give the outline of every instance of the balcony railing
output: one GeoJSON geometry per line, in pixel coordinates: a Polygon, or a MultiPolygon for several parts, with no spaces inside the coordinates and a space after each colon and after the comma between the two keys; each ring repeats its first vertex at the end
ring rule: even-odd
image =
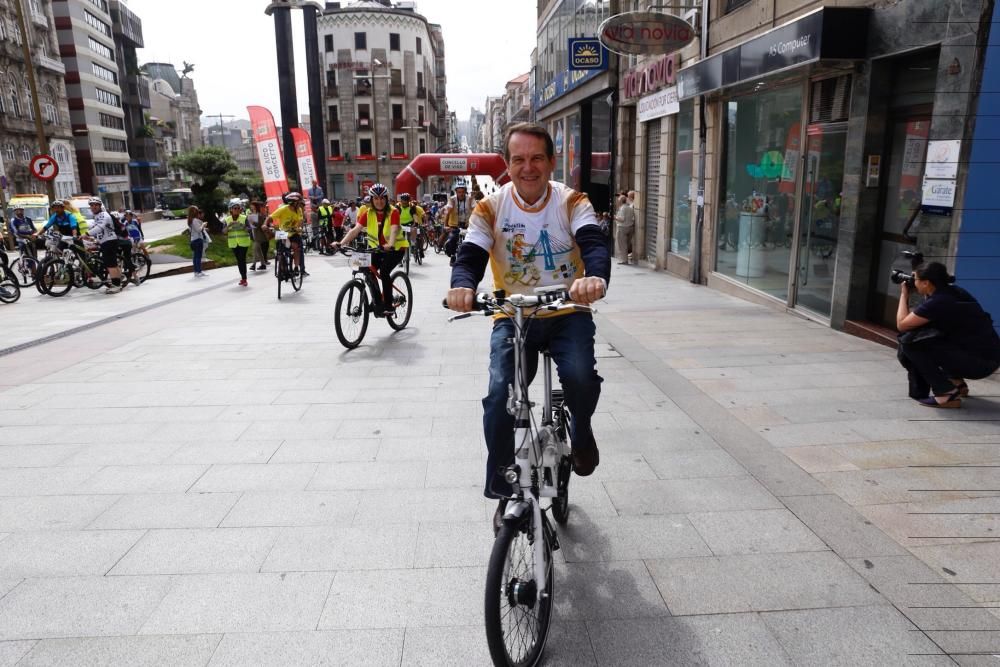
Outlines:
{"type": "Polygon", "coordinates": [[[39,55],[37,58],[37,64],[41,67],[60,74],[65,75],[65,66],[61,60],[54,59],[44,55],[39,55]]]}
{"type": "Polygon", "coordinates": [[[427,100],[431,107],[433,107],[436,111],[438,107],[438,106],[436,98],[434,94],[430,94],[429,96],[428,94],[427,100]]]}
{"type": "Polygon", "coordinates": [[[402,84],[390,84],[389,89],[389,94],[392,96],[405,96],[405,86],[402,84]]]}
{"type": "Polygon", "coordinates": [[[398,118],[393,118],[391,121],[391,126],[393,130],[400,130],[404,129],[405,125],[404,119],[398,118]]]}
{"type": "Polygon", "coordinates": [[[417,86],[416,93],[416,97],[419,99],[426,99],[427,93],[426,87],[422,86],[417,86]]]}
{"type": "Polygon", "coordinates": [[[371,130],[372,126],[371,119],[369,118],[357,118],[357,130],[371,130]]]}

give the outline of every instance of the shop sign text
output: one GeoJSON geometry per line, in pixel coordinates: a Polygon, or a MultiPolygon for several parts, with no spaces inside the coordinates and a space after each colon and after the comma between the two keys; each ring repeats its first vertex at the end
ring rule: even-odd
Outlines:
{"type": "Polygon", "coordinates": [[[608,49],[617,53],[634,55],[671,53],[682,49],[695,39],[695,30],[690,24],[677,16],[654,12],[628,12],[613,16],[604,21],[599,28],[600,41],[608,49]]]}
{"type": "Polygon", "coordinates": [[[598,39],[588,38],[570,38],[568,46],[568,52],[570,56],[569,69],[573,71],[578,70],[603,70],[607,68],[607,53],[598,39]]]}
{"type": "Polygon", "coordinates": [[[640,99],[637,106],[637,115],[639,122],[644,122],[664,116],[678,113],[680,109],[676,85],[671,87],[655,92],[640,99]]]}
{"type": "Polygon", "coordinates": [[[676,83],[676,77],[678,66],[678,58],[676,53],[663,56],[651,62],[640,65],[627,71],[623,76],[622,89],[623,98],[627,100],[638,97],[676,83]]]}

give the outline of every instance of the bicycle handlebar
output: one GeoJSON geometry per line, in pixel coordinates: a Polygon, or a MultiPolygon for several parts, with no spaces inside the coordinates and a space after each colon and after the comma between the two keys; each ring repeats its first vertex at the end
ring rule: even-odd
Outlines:
{"type": "MultiPolygon", "coordinates": [[[[585,305],[573,303],[570,299],[569,291],[562,287],[540,288],[536,294],[530,295],[521,294],[505,295],[502,291],[491,295],[487,293],[476,293],[473,302],[472,312],[462,313],[449,318],[449,321],[466,318],[478,312],[488,316],[505,311],[505,306],[511,306],[515,308],[530,308],[534,307],[551,311],[570,310],[593,312],[593,308],[585,305]]],[[[442,307],[448,308],[447,299],[442,299],[442,307]]]]}

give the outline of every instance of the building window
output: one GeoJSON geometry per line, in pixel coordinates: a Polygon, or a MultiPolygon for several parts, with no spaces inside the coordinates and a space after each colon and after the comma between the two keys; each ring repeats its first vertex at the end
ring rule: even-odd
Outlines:
{"type": "Polygon", "coordinates": [[[749,0],[725,0],[724,13],[728,13],[745,5],[751,1],[749,0]]]}
{"type": "Polygon", "coordinates": [[[88,37],[88,43],[90,50],[100,55],[109,60],[114,60],[112,51],[109,47],[91,37],[88,37]]]}
{"type": "Polygon", "coordinates": [[[358,107],[357,117],[360,119],[370,119],[370,108],[369,104],[365,103],[363,104],[359,104],[358,107]]]}
{"type": "Polygon", "coordinates": [[[424,122],[425,118],[424,111],[424,105],[418,105],[418,123],[422,126],[424,122]]]}
{"type": "Polygon", "coordinates": [[[123,118],[117,117],[103,112],[99,114],[99,119],[101,126],[112,129],[125,130],[123,118]]]}
{"type": "Polygon", "coordinates": [[[333,36],[331,35],[324,35],[324,48],[325,52],[330,52],[334,51],[333,36]]]}
{"type": "Polygon", "coordinates": [[[126,141],[121,139],[102,138],[104,151],[111,152],[128,153],[126,141]]]}
{"type": "Polygon", "coordinates": [[[108,5],[106,0],[88,0],[91,4],[100,9],[106,13],[109,13],[108,5]]]}
{"type": "Polygon", "coordinates": [[[118,81],[117,73],[94,62],[92,62],[92,70],[95,76],[99,78],[117,85],[118,81]]]}
{"type": "Polygon", "coordinates": [[[392,104],[391,106],[392,120],[403,120],[403,104],[392,104]]]}
{"type": "Polygon", "coordinates": [[[422,42],[421,38],[417,37],[416,40],[416,54],[422,54],[422,42]]]}
{"type": "Polygon", "coordinates": [[[330,141],[330,157],[339,157],[341,153],[340,152],[340,140],[336,139],[330,141]]]}
{"type": "Polygon", "coordinates": [[[95,88],[96,94],[95,96],[98,101],[108,105],[119,107],[121,106],[121,101],[119,96],[115,94],[100,88],[95,88]]]}
{"type": "Polygon", "coordinates": [[[339,122],[339,109],[337,105],[328,105],[328,114],[330,122],[339,122]]]}
{"type": "Polygon", "coordinates": [[[366,32],[355,32],[354,34],[355,50],[367,50],[366,32]]]}
{"type": "Polygon", "coordinates": [[[15,117],[20,117],[21,113],[20,108],[20,96],[18,90],[16,77],[12,74],[10,76],[9,92],[9,96],[11,104],[11,114],[15,117]]]}
{"type": "Polygon", "coordinates": [[[392,147],[392,154],[397,155],[405,154],[405,143],[403,138],[393,138],[392,147]]]}
{"type": "Polygon", "coordinates": [[[419,141],[419,152],[421,153],[425,153],[426,151],[426,141],[424,138],[420,138],[419,141]]]}
{"type": "Polygon", "coordinates": [[[123,176],[126,172],[124,163],[95,162],[94,164],[96,176],[123,176]]]}
{"type": "Polygon", "coordinates": [[[359,141],[359,155],[372,155],[373,151],[372,146],[372,140],[369,138],[361,138],[359,141]]]}
{"type": "Polygon", "coordinates": [[[419,88],[423,88],[424,86],[424,81],[423,72],[417,72],[417,87],[419,88]]]}
{"type": "Polygon", "coordinates": [[[23,162],[28,163],[32,160],[32,152],[28,145],[22,145],[21,150],[21,157],[23,162]]]}
{"type": "Polygon", "coordinates": [[[15,148],[12,143],[7,143],[4,147],[5,160],[9,163],[14,163],[16,159],[15,148]]]}
{"type": "Polygon", "coordinates": [[[326,73],[326,83],[328,88],[337,88],[337,79],[335,70],[328,70],[326,73]]]}
{"type": "Polygon", "coordinates": [[[397,33],[390,33],[389,38],[390,50],[395,51],[400,51],[400,35],[397,33]]]}
{"type": "Polygon", "coordinates": [[[102,34],[108,37],[112,37],[111,28],[106,23],[88,11],[84,10],[86,23],[102,34]]]}
{"type": "Polygon", "coordinates": [[[693,100],[686,100],[680,104],[680,111],[675,117],[675,165],[673,183],[673,208],[670,245],[670,251],[683,256],[689,256],[692,224],[691,208],[693,203],[689,200],[690,185],[692,176],[694,125],[694,107],[693,100]]]}

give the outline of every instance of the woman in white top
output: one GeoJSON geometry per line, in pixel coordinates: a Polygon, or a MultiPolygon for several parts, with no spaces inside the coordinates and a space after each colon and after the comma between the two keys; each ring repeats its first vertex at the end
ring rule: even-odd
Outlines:
{"type": "Polygon", "coordinates": [[[202,260],[205,249],[207,236],[205,228],[205,223],[200,219],[201,211],[197,206],[191,205],[188,210],[187,221],[190,237],[190,246],[192,250],[192,255],[195,277],[202,277],[206,275],[202,270],[202,260]]]}

